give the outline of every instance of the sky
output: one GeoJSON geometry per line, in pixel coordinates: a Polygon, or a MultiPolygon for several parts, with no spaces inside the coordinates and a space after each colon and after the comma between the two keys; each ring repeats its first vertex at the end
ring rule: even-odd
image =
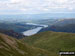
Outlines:
{"type": "Polygon", "coordinates": [[[32,14],[45,13],[75,13],[75,0],[0,0],[0,14],[32,14]]]}

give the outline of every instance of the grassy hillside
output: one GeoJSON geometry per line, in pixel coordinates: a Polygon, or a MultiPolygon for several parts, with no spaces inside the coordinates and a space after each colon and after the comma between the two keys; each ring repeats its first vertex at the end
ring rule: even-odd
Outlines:
{"type": "Polygon", "coordinates": [[[30,45],[32,45],[36,47],[38,47],[42,49],[44,49],[48,51],[49,51],[51,56],[58,56],[59,54],[58,55],[59,51],[75,51],[75,34],[73,33],[66,33],[58,32],[54,32],[48,31],[50,32],[44,32],[34,35],[30,37],[27,37],[26,39],[26,37],[23,39],[22,40],[30,45]]]}
{"type": "Polygon", "coordinates": [[[48,52],[44,50],[39,48],[35,48],[27,45],[28,44],[23,43],[20,41],[14,38],[8,36],[0,33],[0,56],[50,56],[48,52]]]}

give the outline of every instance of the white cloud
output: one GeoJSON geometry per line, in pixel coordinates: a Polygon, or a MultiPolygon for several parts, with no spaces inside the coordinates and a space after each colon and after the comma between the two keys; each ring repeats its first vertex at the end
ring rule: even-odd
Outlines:
{"type": "Polygon", "coordinates": [[[68,0],[57,0],[57,3],[63,4],[68,2],[68,0]]]}
{"type": "Polygon", "coordinates": [[[67,9],[70,11],[72,11],[74,9],[70,7],[70,8],[67,9]]]}
{"type": "Polygon", "coordinates": [[[39,14],[42,10],[44,12],[45,11],[49,12],[54,11],[59,12],[60,9],[60,12],[69,11],[67,12],[74,11],[75,13],[74,9],[75,9],[74,5],[75,7],[75,0],[8,0],[6,1],[0,1],[0,10],[3,10],[1,9],[6,10],[11,10],[9,11],[17,10],[24,11],[26,14],[27,11],[31,13],[33,12],[31,11],[39,12],[39,14]]]}

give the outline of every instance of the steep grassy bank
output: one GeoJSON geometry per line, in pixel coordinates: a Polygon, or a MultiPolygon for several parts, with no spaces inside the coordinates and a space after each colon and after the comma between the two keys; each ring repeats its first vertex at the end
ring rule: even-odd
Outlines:
{"type": "Polygon", "coordinates": [[[0,33],[0,56],[50,56],[48,52],[42,49],[33,47],[32,46],[28,46],[27,44],[20,41],[16,39],[6,35],[0,33]]]}

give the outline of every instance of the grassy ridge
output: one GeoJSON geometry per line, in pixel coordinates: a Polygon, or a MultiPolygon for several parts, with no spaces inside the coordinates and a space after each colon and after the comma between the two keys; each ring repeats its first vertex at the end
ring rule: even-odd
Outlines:
{"type": "Polygon", "coordinates": [[[20,41],[16,39],[3,34],[0,34],[0,56],[50,56],[48,52],[42,49],[33,47],[28,45],[27,44],[20,41]]]}
{"type": "Polygon", "coordinates": [[[51,56],[58,56],[59,55],[58,52],[61,51],[75,51],[75,34],[73,33],[66,33],[58,32],[54,32],[48,31],[50,32],[44,32],[34,35],[33,36],[22,39],[22,40],[30,45],[41,48],[41,49],[45,49],[45,50],[49,51],[51,56]]]}

